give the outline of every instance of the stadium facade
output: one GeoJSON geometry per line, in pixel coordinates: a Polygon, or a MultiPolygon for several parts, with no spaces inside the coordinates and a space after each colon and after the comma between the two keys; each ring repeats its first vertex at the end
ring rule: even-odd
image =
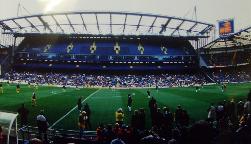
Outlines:
{"type": "Polygon", "coordinates": [[[200,63],[200,57],[198,54],[199,48],[211,41],[214,29],[214,25],[207,23],[181,18],[159,15],[139,13],[123,12],[86,11],[84,12],[75,12],[34,15],[1,20],[0,23],[2,30],[2,37],[4,43],[5,51],[9,52],[8,58],[4,58],[5,66],[2,66],[2,71],[10,65],[17,69],[50,69],[59,70],[94,71],[174,71],[193,70],[198,68],[200,63]]]}

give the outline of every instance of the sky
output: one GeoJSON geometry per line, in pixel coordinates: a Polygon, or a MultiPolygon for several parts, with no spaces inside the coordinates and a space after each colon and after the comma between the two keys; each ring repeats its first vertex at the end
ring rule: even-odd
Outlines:
{"type": "Polygon", "coordinates": [[[195,19],[194,12],[194,8],[196,5],[197,19],[198,21],[207,22],[213,24],[217,26],[217,21],[219,20],[233,18],[235,21],[235,32],[246,27],[251,26],[251,0],[0,0],[0,19],[12,18],[17,16],[18,3],[21,2],[21,8],[19,11],[19,16],[34,14],[49,13],[56,12],[79,11],[86,11],[90,10],[95,11],[122,11],[137,12],[157,14],[179,17],[191,19],[195,19]]]}

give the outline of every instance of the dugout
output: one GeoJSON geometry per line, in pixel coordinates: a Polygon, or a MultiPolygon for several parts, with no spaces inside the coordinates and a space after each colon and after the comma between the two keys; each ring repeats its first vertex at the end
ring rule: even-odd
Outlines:
{"type": "Polygon", "coordinates": [[[16,144],[18,143],[18,139],[17,124],[17,118],[18,114],[13,113],[3,112],[0,111],[0,125],[2,129],[2,136],[3,134],[2,142],[8,144],[16,143],[16,144]]]}

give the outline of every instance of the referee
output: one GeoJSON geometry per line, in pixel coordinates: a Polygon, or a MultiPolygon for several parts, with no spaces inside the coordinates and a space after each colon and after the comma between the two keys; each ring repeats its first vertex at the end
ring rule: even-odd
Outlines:
{"type": "Polygon", "coordinates": [[[127,107],[128,105],[128,110],[131,111],[132,99],[131,94],[128,94],[128,103],[127,107]]]}

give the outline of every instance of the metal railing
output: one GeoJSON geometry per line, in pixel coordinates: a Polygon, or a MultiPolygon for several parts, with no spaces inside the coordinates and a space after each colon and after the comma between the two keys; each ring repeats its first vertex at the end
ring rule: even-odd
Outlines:
{"type": "MultiPolygon", "coordinates": [[[[72,138],[70,139],[88,140],[95,140],[96,136],[96,131],[84,131],[84,133],[82,137],[80,137],[80,135],[79,131],[75,130],[56,129],[55,129],[48,129],[47,133],[48,140],[52,142],[53,141],[57,138],[59,137],[62,139],[67,139],[72,138]]],[[[38,131],[38,127],[26,126],[24,126],[18,130],[19,140],[20,141],[23,143],[24,143],[31,140],[35,138],[40,138],[42,139],[40,140],[44,140],[43,137],[44,133],[43,132],[41,137],[38,131]]]]}

